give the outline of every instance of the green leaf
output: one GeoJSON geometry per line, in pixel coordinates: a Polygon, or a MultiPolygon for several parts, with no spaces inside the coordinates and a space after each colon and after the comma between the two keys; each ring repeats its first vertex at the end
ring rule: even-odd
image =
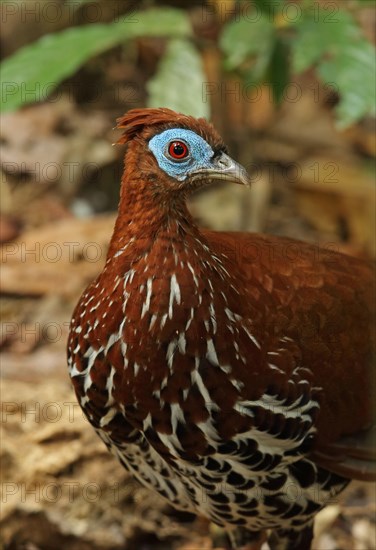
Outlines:
{"type": "Polygon", "coordinates": [[[274,100],[277,105],[281,103],[285,89],[289,83],[290,79],[289,62],[289,47],[286,41],[280,37],[276,37],[273,50],[270,61],[268,81],[270,82],[273,92],[274,100]]]}
{"type": "Polygon", "coordinates": [[[201,56],[194,46],[188,40],[180,39],[174,39],[169,42],[166,52],[159,64],[157,72],[153,78],[148,82],[147,87],[149,94],[148,107],[167,107],[180,112],[198,117],[210,118],[210,106],[205,86],[211,84],[206,81],[206,77],[203,70],[201,56]]]}
{"type": "Polygon", "coordinates": [[[220,45],[226,57],[225,62],[226,68],[230,70],[239,67],[252,56],[269,56],[273,45],[274,29],[273,25],[267,17],[263,15],[253,21],[245,18],[228,23],[225,27],[220,40],[220,45]]]}
{"type": "Polygon", "coordinates": [[[88,60],[98,54],[127,40],[142,36],[177,36],[182,37],[191,35],[191,28],[186,13],[180,10],[171,8],[161,8],[140,12],[133,12],[119,16],[121,20],[107,24],[91,24],[79,27],[73,27],[59,33],[47,35],[34,43],[21,49],[1,64],[2,88],[1,111],[13,111],[24,104],[45,99],[61,81],[74,73],[88,60]]]}
{"type": "Polygon", "coordinates": [[[344,128],[369,113],[374,113],[376,61],[376,54],[374,46],[367,41],[360,29],[349,12],[341,10],[337,12],[330,11],[325,6],[319,11],[306,10],[303,17],[295,27],[296,31],[296,38],[293,42],[293,52],[292,63],[294,71],[299,73],[316,64],[319,77],[326,83],[330,84],[340,92],[340,102],[336,109],[339,127],[344,128]]]}
{"type": "Polygon", "coordinates": [[[317,62],[325,53],[334,53],[340,49],[346,47],[348,40],[352,40],[359,35],[359,30],[355,24],[350,14],[343,11],[334,12],[329,10],[325,5],[320,6],[320,11],[313,9],[315,5],[310,5],[305,11],[302,17],[295,26],[296,36],[294,43],[292,62],[294,71],[301,72],[307,69],[313,64],[317,62]]]}
{"type": "Polygon", "coordinates": [[[335,83],[339,90],[341,100],[336,109],[337,119],[338,117],[337,125],[339,129],[343,129],[360,119],[366,115],[375,115],[375,99],[376,91],[375,80],[376,69],[375,58],[375,50],[372,44],[365,41],[361,46],[357,43],[349,44],[345,51],[340,52],[337,57],[322,62],[318,67],[318,73],[321,79],[327,83],[335,83]]]}

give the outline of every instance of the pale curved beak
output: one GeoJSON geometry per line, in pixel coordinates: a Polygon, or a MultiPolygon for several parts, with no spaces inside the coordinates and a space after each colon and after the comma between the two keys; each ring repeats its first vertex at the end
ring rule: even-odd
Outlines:
{"type": "Polygon", "coordinates": [[[221,154],[221,155],[214,159],[212,165],[209,167],[196,170],[190,173],[190,178],[194,180],[199,178],[200,179],[206,178],[212,182],[225,181],[246,185],[250,185],[251,181],[250,177],[245,168],[233,160],[231,157],[224,153],[221,154]]]}

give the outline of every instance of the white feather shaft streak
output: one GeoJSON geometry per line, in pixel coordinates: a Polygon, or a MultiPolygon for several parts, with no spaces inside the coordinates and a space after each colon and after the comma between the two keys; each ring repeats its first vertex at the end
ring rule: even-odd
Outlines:
{"type": "Polygon", "coordinates": [[[169,312],[168,315],[170,319],[172,319],[173,313],[173,305],[175,300],[178,305],[181,303],[181,294],[179,285],[175,274],[171,275],[170,286],[169,308],[169,312]]]}

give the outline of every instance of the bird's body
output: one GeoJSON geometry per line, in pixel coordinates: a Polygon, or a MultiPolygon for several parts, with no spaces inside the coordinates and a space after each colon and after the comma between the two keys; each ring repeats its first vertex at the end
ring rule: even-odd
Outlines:
{"type": "Polygon", "coordinates": [[[74,312],[68,347],[70,373],[80,405],[102,439],[130,472],[141,482],[159,492],[177,507],[204,515],[229,531],[234,544],[267,529],[275,530],[270,544],[277,549],[309,548],[314,514],[347,485],[349,478],[371,479],[375,477],[373,458],[368,442],[356,437],[372,425],[371,325],[372,321],[372,270],[362,261],[296,241],[260,235],[203,231],[196,227],[185,206],[186,193],[224,172],[226,179],[245,180],[245,173],[226,156],[222,141],[207,122],[159,109],[131,111],[121,122],[128,147],[118,217],[104,270],[85,292],[74,312]]]}

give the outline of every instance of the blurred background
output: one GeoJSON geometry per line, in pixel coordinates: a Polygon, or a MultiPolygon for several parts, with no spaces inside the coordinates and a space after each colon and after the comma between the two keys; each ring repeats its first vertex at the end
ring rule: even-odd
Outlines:
{"type": "MultiPolygon", "coordinates": [[[[200,550],[225,547],[224,535],[193,517],[177,513],[133,481],[108,452],[81,415],[66,373],[65,350],[70,315],[83,289],[102,268],[115,217],[124,152],[123,147],[111,145],[118,139],[115,119],[134,107],[165,106],[182,112],[211,119],[228,145],[230,154],[247,168],[252,178],[252,191],[238,186],[214,186],[192,197],[190,208],[200,225],[217,229],[256,231],[284,235],[374,261],[375,257],[375,32],[376,12],[374,0],[202,0],[184,1],[78,0],[0,1],[2,27],[1,50],[1,244],[2,486],[1,540],[3,549],[200,550]]],[[[375,550],[375,486],[356,483],[319,515],[314,550],[375,550]]]]}

